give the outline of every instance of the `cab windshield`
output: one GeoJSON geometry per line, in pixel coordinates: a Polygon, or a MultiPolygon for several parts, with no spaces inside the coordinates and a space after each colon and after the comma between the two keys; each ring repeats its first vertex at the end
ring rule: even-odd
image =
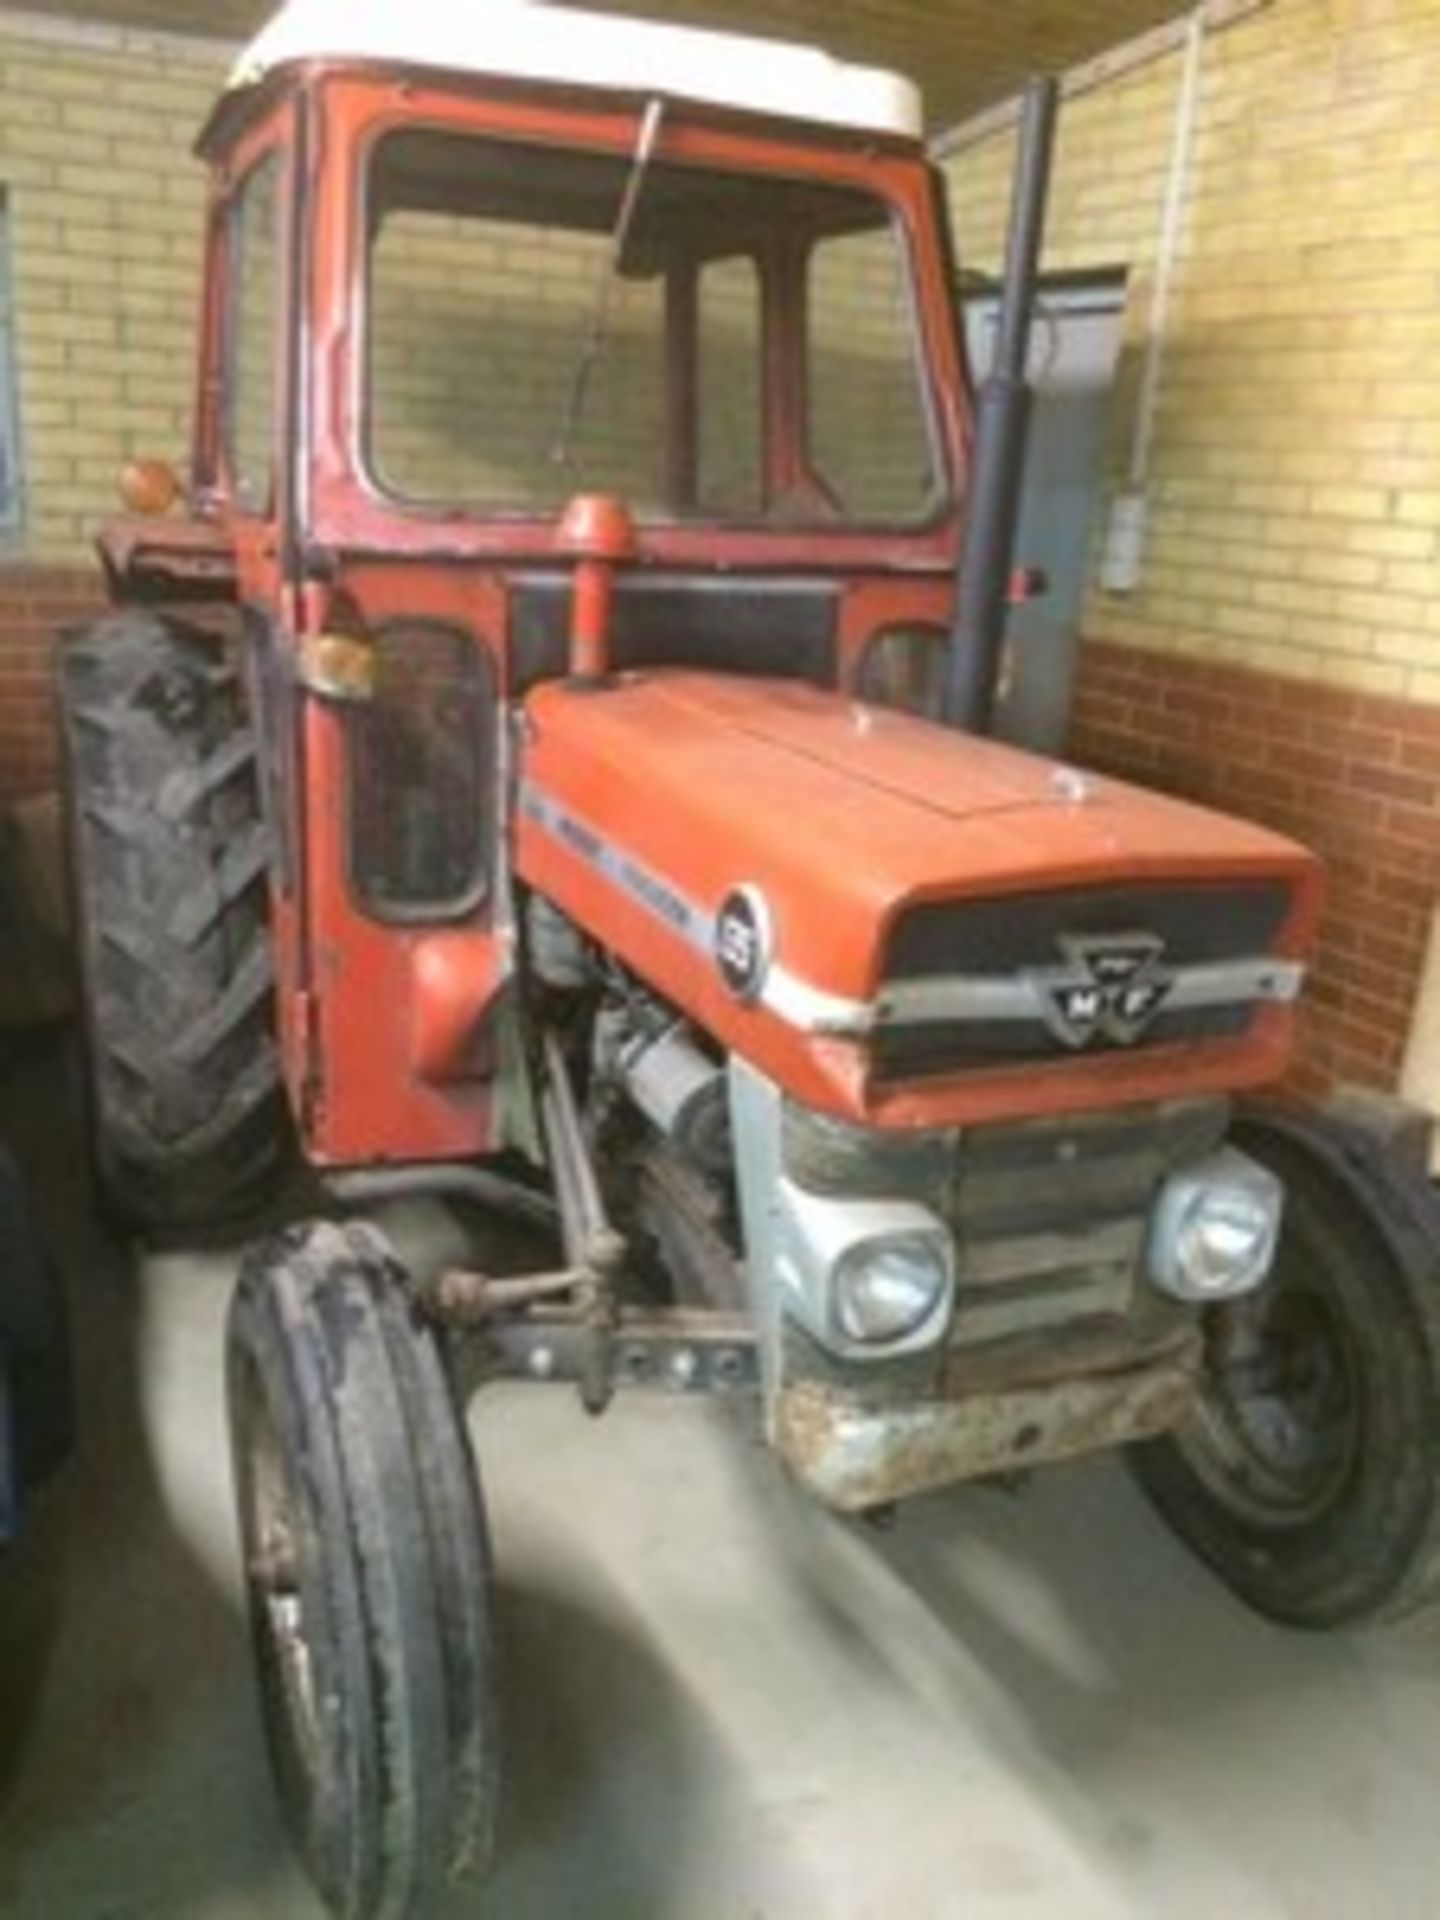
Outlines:
{"type": "Polygon", "coordinates": [[[369,194],[366,456],[374,484],[410,505],[494,515],[552,515],[579,490],[621,494],[642,519],[787,526],[917,526],[933,520],[944,502],[943,474],[917,324],[909,251],[896,215],[879,196],[799,177],[753,176],[650,160],[616,254],[616,221],[635,171],[626,155],[539,147],[421,128],[388,134],[374,149],[369,194]],[[574,406],[577,363],[587,357],[583,408],[574,406]],[[596,298],[603,298],[604,327],[596,339],[596,298]]]}

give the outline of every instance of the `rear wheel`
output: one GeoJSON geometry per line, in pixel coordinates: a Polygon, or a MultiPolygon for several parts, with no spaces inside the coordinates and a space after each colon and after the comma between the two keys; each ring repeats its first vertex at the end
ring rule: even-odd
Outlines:
{"type": "Polygon", "coordinates": [[[107,1203],[124,1218],[144,1226],[204,1224],[241,1215],[264,1199],[279,1162],[285,1134],[275,1036],[266,893],[267,841],[259,807],[254,746],[236,671],[208,640],[144,613],[126,612],[104,620],[64,645],[59,666],[75,929],[89,1042],[96,1160],[107,1203]]]}
{"type": "Polygon", "coordinates": [[[1286,1216],[1274,1273],[1255,1295],[1209,1312],[1206,1327],[1206,1375],[1196,1412],[1175,1434],[1135,1451],[1139,1478],[1170,1525],[1236,1593],[1260,1611],[1286,1623],[1317,1629],[1407,1613],[1434,1597],[1440,1581],[1440,1212],[1424,1183],[1407,1175],[1364,1136],[1312,1122],[1275,1117],[1242,1122],[1236,1140],[1285,1181],[1286,1216]]]}
{"type": "Polygon", "coordinates": [[[293,1230],[247,1257],[229,1319],[228,1376],[231,1436],[248,1595],[265,1727],[283,1811],[305,1865],[331,1910],[349,1920],[394,1920],[427,1913],[446,1884],[483,1868],[492,1850],[498,1766],[488,1543],[473,1461],[435,1336],[406,1300],[404,1274],[381,1236],[369,1227],[317,1224],[293,1230]]]}

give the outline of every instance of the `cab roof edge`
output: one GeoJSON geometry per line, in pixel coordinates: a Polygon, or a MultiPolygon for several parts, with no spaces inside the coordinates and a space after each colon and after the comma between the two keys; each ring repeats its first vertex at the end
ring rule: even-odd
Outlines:
{"type": "Polygon", "coordinates": [[[860,132],[923,140],[923,112],[919,89],[908,78],[885,70],[847,64],[803,44],[613,16],[534,0],[490,0],[472,10],[439,0],[290,0],[243,52],[229,75],[228,92],[249,89],[286,64],[359,58],[433,70],[657,95],[860,132]]]}

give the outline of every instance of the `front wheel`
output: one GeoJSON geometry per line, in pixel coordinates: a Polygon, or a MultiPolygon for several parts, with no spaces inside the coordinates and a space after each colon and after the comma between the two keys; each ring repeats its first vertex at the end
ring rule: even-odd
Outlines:
{"type": "Polygon", "coordinates": [[[266,1735],[283,1812],[308,1871],[331,1910],[345,1920],[397,1920],[426,1913],[447,1884],[484,1868],[492,1847],[497,1786],[497,1741],[488,1542],[473,1460],[435,1337],[406,1299],[404,1274],[381,1235],[370,1227],[311,1224],[284,1234],[247,1257],[231,1310],[227,1354],[231,1439],[248,1597],[266,1735]]]}
{"type": "Polygon", "coordinates": [[[1237,1144],[1279,1176],[1286,1188],[1286,1213],[1274,1272],[1254,1295],[1208,1312],[1203,1386],[1194,1412],[1179,1430],[1132,1455],[1140,1481],[1167,1522],[1241,1599],[1275,1620],[1300,1627],[1326,1628],[1407,1614],[1434,1597],[1440,1585],[1440,1213],[1427,1185],[1398,1167],[1367,1137],[1317,1121],[1257,1114],[1237,1127],[1237,1144]]]}

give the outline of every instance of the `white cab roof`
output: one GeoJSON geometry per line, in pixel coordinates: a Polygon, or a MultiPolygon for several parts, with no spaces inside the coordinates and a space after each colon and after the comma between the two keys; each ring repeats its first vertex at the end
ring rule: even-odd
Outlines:
{"type": "Polygon", "coordinates": [[[530,0],[290,0],[240,57],[229,78],[232,89],[252,86],[281,65],[320,58],[374,60],[414,67],[673,97],[828,125],[915,138],[922,136],[922,107],[917,87],[901,75],[842,63],[803,45],[622,18],[530,0]]]}

